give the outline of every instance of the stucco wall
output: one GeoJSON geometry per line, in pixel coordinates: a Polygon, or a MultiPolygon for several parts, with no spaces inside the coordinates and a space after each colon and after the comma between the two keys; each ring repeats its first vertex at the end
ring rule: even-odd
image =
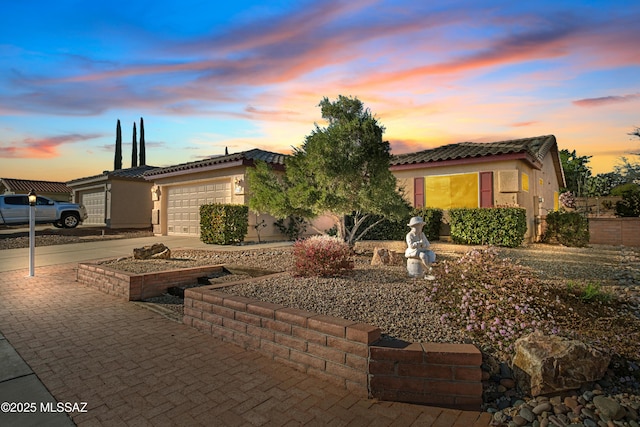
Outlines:
{"type": "Polygon", "coordinates": [[[110,228],[147,228],[151,226],[151,210],[153,205],[150,191],[153,183],[143,181],[121,180],[111,179],[110,204],[110,217],[107,224],[110,228]]]}
{"type": "MultiPolygon", "coordinates": [[[[398,186],[404,189],[405,198],[413,205],[414,183],[414,178],[444,175],[493,171],[493,206],[517,206],[525,208],[527,212],[527,230],[526,239],[530,241],[535,240],[540,235],[539,216],[553,210],[554,192],[558,191],[558,183],[550,151],[545,158],[541,170],[537,170],[521,160],[470,163],[438,167],[427,167],[399,170],[392,170],[398,181],[398,186]],[[517,174],[502,173],[503,181],[508,178],[518,180],[505,187],[505,182],[500,183],[500,171],[518,171],[517,174]],[[528,191],[523,189],[523,174],[528,175],[528,191]],[[502,190],[508,187],[510,191],[500,191],[502,190]],[[511,191],[516,187],[518,191],[511,191]]],[[[429,206],[427,193],[427,208],[429,206]]]]}

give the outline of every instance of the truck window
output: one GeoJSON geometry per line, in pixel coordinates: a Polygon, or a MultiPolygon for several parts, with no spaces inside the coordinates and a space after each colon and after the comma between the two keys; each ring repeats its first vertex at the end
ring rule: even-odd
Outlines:
{"type": "Polygon", "coordinates": [[[4,200],[5,204],[10,205],[28,205],[28,198],[29,197],[20,195],[21,196],[5,196],[4,200]]]}

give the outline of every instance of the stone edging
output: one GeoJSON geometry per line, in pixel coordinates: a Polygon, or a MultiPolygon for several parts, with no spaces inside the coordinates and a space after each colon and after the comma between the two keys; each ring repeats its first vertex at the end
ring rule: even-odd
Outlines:
{"type": "Polygon", "coordinates": [[[159,272],[139,274],[116,270],[99,264],[87,263],[79,263],[76,280],[80,283],[99,290],[105,293],[123,298],[129,301],[135,301],[161,295],[170,287],[196,284],[198,278],[209,274],[221,272],[224,266],[220,265],[176,269],[159,272]]]}
{"type": "Polygon", "coordinates": [[[203,332],[248,349],[257,351],[276,361],[349,390],[358,396],[385,400],[416,403],[467,410],[479,410],[482,403],[481,363],[483,357],[478,349],[470,344],[405,343],[400,349],[380,340],[382,330],[370,325],[228,294],[206,286],[186,290],[183,323],[203,332]]]}

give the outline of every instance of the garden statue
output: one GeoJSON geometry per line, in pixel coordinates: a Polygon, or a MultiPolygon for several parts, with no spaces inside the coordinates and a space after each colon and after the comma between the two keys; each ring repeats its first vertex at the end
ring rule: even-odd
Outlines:
{"type": "Polygon", "coordinates": [[[435,278],[431,273],[432,270],[431,265],[436,259],[435,253],[429,249],[430,244],[423,230],[425,223],[421,217],[417,216],[411,219],[408,225],[412,229],[406,236],[407,248],[404,255],[407,259],[407,270],[410,277],[423,277],[428,280],[434,280],[435,278]]]}

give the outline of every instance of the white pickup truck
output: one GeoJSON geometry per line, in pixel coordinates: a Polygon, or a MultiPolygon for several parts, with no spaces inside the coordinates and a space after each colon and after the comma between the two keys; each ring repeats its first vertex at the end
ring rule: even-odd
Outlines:
{"type": "MultiPolygon", "coordinates": [[[[83,205],[65,202],[58,202],[42,196],[37,196],[35,207],[35,222],[41,224],[50,223],[59,228],[74,228],[87,218],[87,211],[83,205]]],[[[0,195],[0,225],[20,225],[29,223],[29,207],[28,196],[23,194],[7,195],[0,195]]]]}

